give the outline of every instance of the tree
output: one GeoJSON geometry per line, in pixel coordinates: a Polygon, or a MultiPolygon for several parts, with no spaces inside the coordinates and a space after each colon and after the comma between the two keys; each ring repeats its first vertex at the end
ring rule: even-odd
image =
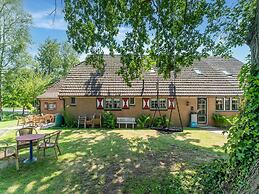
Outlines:
{"type": "Polygon", "coordinates": [[[61,46],[60,53],[61,51],[62,65],[62,71],[61,73],[63,76],[67,74],[72,67],[79,63],[78,55],[76,51],[73,49],[72,45],[66,42],[64,42],[61,46]]]}
{"type": "Polygon", "coordinates": [[[60,70],[62,66],[61,67],[62,62],[61,61],[60,48],[60,44],[55,40],[47,39],[40,47],[36,59],[39,63],[39,71],[46,75],[53,75],[57,76],[61,70],[60,70]]]}
{"type": "MultiPolygon", "coordinates": [[[[17,0],[2,0],[0,3],[0,84],[3,85],[3,81],[7,70],[21,64],[21,60],[22,56],[25,56],[26,51],[26,47],[29,42],[29,38],[28,27],[31,22],[31,16],[24,12],[21,6],[21,2],[17,0]]],[[[0,87],[0,121],[2,118],[2,87],[0,87]]]]}
{"type": "Polygon", "coordinates": [[[41,72],[45,75],[51,75],[54,79],[55,80],[59,79],[60,77],[66,75],[73,66],[79,62],[78,58],[78,54],[76,52],[69,43],[66,42],[61,44],[56,40],[47,39],[44,43],[40,46],[38,56],[37,54],[36,60],[38,63],[38,70],[41,72]]]}
{"type": "Polygon", "coordinates": [[[3,93],[4,105],[6,105],[12,107],[16,106],[20,106],[24,108],[28,108],[31,109],[32,107],[36,107],[37,96],[41,94],[46,88],[49,85],[50,81],[50,77],[34,71],[33,69],[29,68],[18,68],[20,69],[10,71],[8,72],[6,82],[4,85],[3,89],[3,93]]]}
{"type": "MultiPolygon", "coordinates": [[[[223,166],[226,177],[222,179],[233,183],[231,188],[233,192],[237,192],[244,182],[250,168],[259,157],[259,129],[258,125],[259,103],[259,83],[258,79],[259,75],[259,0],[239,0],[230,6],[223,0],[217,0],[211,1],[207,0],[195,0],[191,1],[187,0],[150,0],[130,1],[126,0],[116,1],[112,1],[98,0],[94,1],[72,0],[65,0],[65,18],[68,22],[68,36],[74,47],[79,52],[84,52],[88,54],[89,62],[98,67],[103,65],[103,47],[107,47],[111,55],[115,52],[121,54],[121,61],[123,65],[119,72],[123,77],[126,82],[139,77],[145,68],[150,68],[149,59],[154,62],[159,72],[167,76],[173,70],[177,72],[183,67],[192,64],[194,60],[205,57],[211,53],[213,54],[225,56],[231,55],[231,48],[241,45],[246,44],[250,47],[251,52],[249,64],[244,67],[241,74],[241,83],[244,90],[244,103],[237,123],[230,131],[227,149],[230,155],[227,165],[223,166]],[[125,38],[118,42],[116,39],[121,27],[128,28],[125,38]]],[[[222,185],[215,185],[219,188],[222,185]]]]}

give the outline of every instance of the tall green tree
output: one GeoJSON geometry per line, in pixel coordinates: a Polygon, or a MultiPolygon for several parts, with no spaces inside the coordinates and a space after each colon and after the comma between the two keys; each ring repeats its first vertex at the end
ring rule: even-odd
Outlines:
{"type": "Polygon", "coordinates": [[[78,53],[73,49],[72,45],[66,42],[64,42],[61,46],[60,50],[62,61],[62,70],[61,74],[64,75],[66,75],[72,67],[79,63],[80,62],[79,59],[78,53]]]}
{"type": "Polygon", "coordinates": [[[62,64],[60,52],[60,43],[56,40],[47,39],[40,47],[36,59],[39,63],[39,71],[46,75],[58,75],[61,70],[62,64]]]}
{"type": "MultiPolygon", "coordinates": [[[[173,70],[177,72],[183,67],[190,65],[196,60],[211,54],[226,56],[231,55],[231,48],[245,44],[248,45],[251,51],[249,63],[242,71],[241,78],[242,87],[244,91],[244,103],[237,124],[230,131],[227,147],[230,157],[224,171],[227,175],[223,179],[233,183],[232,192],[237,192],[240,187],[246,179],[247,172],[259,157],[259,129],[258,125],[259,105],[259,80],[259,0],[239,0],[227,3],[223,0],[138,0],[134,1],[126,0],[115,1],[95,0],[90,1],[78,0],[65,0],[65,18],[68,23],[68,37],[77,51],[87,53],[89,62],[101,68],[104,63],[103,56],[103,47],[108,48],[112,56],[116,52],[121,54],[121,61],[123,65],[119,72],[127,82],[140,76],[145,68],[151,67],[146,56],[155,62],[158,71],[166,76],[173,70]],[[122,26],[129,29],[120,42],[116,40],[122,26]]],[[[214,187],[220,188],[221,184],[214,187]]]]}
{"type": "Polygon", "coordinates": [[[36,106],[37,102],[37,96],[44,92],[44,91],[49,84],[51,80],[50,77],[34,71],[34,69],[26,67],[25,67],[14,70],[10,70],[7,74],[6,78],[7,78],[3,88],[3,97],[4,101],[3,101],[5,106],[13,107],[17,106],[31,109],[36,106]]]}
{"type": "MultiPolygon", "coordinates": [[[[15,67],[22,64],[23,57],[26,56],[26,48],[29,41],[29,37],[28,28],[31,22],[31,16],[24,12],[21,5],[21,1],[17,0],[1,0],[0,3],[0,85],[2,86],[5,78],[6,71],[11,68],[15,67]]],[[[0,88],[0,121],[2,118],[2,87],[0,88]]]]}
{"type": "Polygon", "coordinates": [[[36,57],[36,61],[38,62],[38,70],[44,74],[45,75],[51,75],[54,79],[54,80],[58,79],[62,76],[66,75],[73,66],[79,62],[78,55],[76,52],[69,43],[65,42],[66,43],[60,43],[56,40],[47,39],[40,47],[38,53],[36,57]]]}

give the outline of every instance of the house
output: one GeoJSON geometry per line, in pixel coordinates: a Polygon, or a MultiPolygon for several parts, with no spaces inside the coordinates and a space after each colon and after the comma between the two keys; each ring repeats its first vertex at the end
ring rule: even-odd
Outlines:
{"type": "Polygon", "coordinates": [[[218,57],[211,57],[194,62],[192,66],[184,69],[177,76],[174,83],[173,77],[166,80],[159,76],[154,68],[144,74],[144,81],[140,79],[132,81],[132,87],[129,87],[124,83],[122,78],[115,73],[121,65],[119,57],[105,57],[106,65],[103,75],[91,66],[87,65],[83,62],[73,68],[69,74],[62,82],[62,84],[58,83],[59,88],[55,87],[51,87],[44,94],[39,97],[41,104],[41,109],[43,113],[52,112],[55,106],[55,112],[60,112],[62,104],[64,109],[76,117],[80,115],[90,115],[108,110],[112,112],[117,116],[137,117],[143,114],[153,115],[156,109],[157,99],[157,81],[158,79],[159,97],[159,104],[161,115],[165,115],[169,116],[172,110],[172,123],[176,126],[180,126],[177,107],[174,94],[174,84],[176,88],[176,95],[182,120],[184,126],[188,126],[190,121],[190,112],[198,112],[198,125],[213,125],[212,114],[216,113],[229,116],[237,114],[242,92],[239,87],[239,83],[237,77],[242,66],[241,62],[233,58],[225,59],[218,57]],[[56,89],[55,92],[50,92],[56,89]],[[56,106],[51,105],[54,103],[56,106]]]}
{"type": "Polygon", "coordinates": [[[40,102],[40,112],[44,114],[53,114],[60,113],[62,112],[64,107],[63,104],[63,99],[62,101],[59,97],[59,90],[65,80],[62,79],[52,85],[42,94],[37,97],[37,98],[40,102]]]}

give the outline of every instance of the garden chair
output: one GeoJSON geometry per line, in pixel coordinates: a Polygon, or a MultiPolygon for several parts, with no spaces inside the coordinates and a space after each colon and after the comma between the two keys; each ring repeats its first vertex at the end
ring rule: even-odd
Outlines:
{"type": "Polygon", "coordinates": [[[18,117],[16,117],[17,119],[17,126],[21,125],[24,126],[26,124],[25,117],[16,116],[18,117]]]}
{"type": "Polygon", "coordinates": [[[34,118],[34,116],[32,115],[28,115],[30,116],[25,117],[25,123],[24,121],[25,124],[23,125],[34,126],[35,125],[34,118]]]}
{"type": "Polygon", "coordinates": [[[45,114],[47,115],[43,115],[44,121],[45,123],[49,123],[54,122],[54,115],[52,114],[45,114]]]}
{"type": "Polygon", "coordinates": [[[86,128],[87,116],[79,116],[78,119],[78,128],[80,128],[80,125],[84,125],[84,128],[86,128]]]}
{"type": "MultiPolygon", "coordinates": [[[[24,128],[18,129],[16,132],[16,137],[19,136],[21,136],[31,134],[36,134],[38,133],[36,129],[33,127],[26,127],[24,128]]],[[[18,155],[18,151],[22,149],[27,148],[30,146],[30,143],[26,141],[25,142],[19,141],[17,141],[17,145],[16,150],[17,148],[17,153],[18,155]]],[[[37,145],[37,141],[34,141],[33,144],[34,146],[37,145]]]]}
{"type": "Polygon", "coordinates": [[[15,158],[16,162],[16,169],[19,170],[19,163],[17,151],[15,147],[16,146],[11,146],[7,143],[3,141],[1,141],[0,144],[0,160],[8,160],[12,158],[15,158]]]}
{"type": "Polygon", "coordinates": [[[58,151],[60,156],[61,154],[61,153],[58,142],[61,131],[56,131],[52,133],[50,133],[45,135],[44,139],[38,144],[38,155],[41,150],[43,150],[43,154],[45,158],[46,153],[46,149],[52,148],[54,149],[56,158],[58,158],[57,150],[58,151]]]}
{"type": "Polygon", "coordinates": [[[91,119],[87,121],[86,122],[87,125],[93,128],[96,126],[99,126],[101,129],[101,115],[98,115],[94,114],[92,118],[93,119],[91,119]]]}

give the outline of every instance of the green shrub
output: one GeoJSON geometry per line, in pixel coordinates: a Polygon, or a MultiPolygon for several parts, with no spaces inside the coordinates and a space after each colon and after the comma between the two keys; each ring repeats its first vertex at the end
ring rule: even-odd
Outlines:
{"type": "Polygon", "coordinates": [[[197,170],[197,174],[195,175],[194,180],[193,189],[196,191],[193,193],[224,193],[225,188],[224,187],[225,178],[227,173],[226,168],[227,164],[227,160],[225,159],[217,159],[213,161],[208,163],[207,163],[201,167],[197,170]]]}
{"type": "Polygon", "coordinates": [[[236,122],[237,118],[236,116],[231,116],[229,117],[218,114],[213,114],[213,116],[212,117],[215,123],[215,126],[218,127],[225,128],[229,128],[236,122]]]}
{"type": "Polygon", "coordinates": [[[167,127],[169,122],[169,121],[166,116],[167,115],[162,115],[164,116],[159,116],[154,118],[154,120],[152,124],[153,127],[167,127]]]}
{"type": "Polygon", "coordinates": [[[148,127],[150,125],[150,121],[151,119],[150,115],[142,115],[138,117],[137,122],[137,127],[142,129],[148,127]]]}
{"type": "Polygon", "coordinates": [[[110,129],[114,129],[116,126],[116,119],[114,114],[108,111],[106,113],[105,111],[103,115],[102,113],[102,126],[105,128],[110,129]]]}
{"type": "Polygon", "coordinates": [[[68,127],[72,128],[77,127],[77,120],[72,114],[65,110],[64,112],[63,110],[64,123],[66,127],[68,127]]]}

